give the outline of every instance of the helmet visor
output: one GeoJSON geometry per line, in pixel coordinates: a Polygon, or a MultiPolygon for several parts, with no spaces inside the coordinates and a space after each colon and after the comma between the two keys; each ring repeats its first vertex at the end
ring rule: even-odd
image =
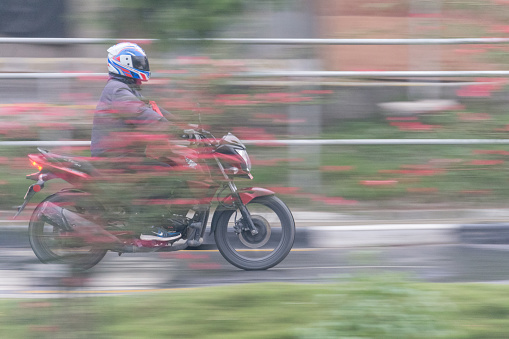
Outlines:
{"type": "Polygon", "coordinates": [[[133,67],[138,70],[145,71],[150,71],[148,60],[146,56],[132,56],[133,67]]]}

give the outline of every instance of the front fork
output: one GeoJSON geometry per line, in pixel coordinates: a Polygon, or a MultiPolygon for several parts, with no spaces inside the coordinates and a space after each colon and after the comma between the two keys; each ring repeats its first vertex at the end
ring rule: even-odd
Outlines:
{"type": "Polygon", "coordinates": [[[252,220],[251,216],[242,199],[235,184],[229,177],[226,173],[224,168],[218,158],[216,158],[216,162],[222,173],[225,179],[228,180],[228,186],[232,193],[233,201],[234,205],[238,207],[241,213],[244,222],[244,226],[241,231],[247,231],[256,236],[258,232],[252,220]]]}
{"type": "Polygon", "coordinates": [[[241,213],[244,222],[244,226],[242,231],[247,231],[256,236],[258,232],[253,222],[249,211],[246,206],[243,202],[236,186],[233,181],[228,181],[228,185],[235,199],[234,203],[239,209],[241,213]]]}

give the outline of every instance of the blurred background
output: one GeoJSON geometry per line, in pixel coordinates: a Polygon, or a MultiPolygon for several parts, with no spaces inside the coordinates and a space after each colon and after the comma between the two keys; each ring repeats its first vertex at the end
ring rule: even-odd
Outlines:
{"type": "MultiPolygon", "coordinates": [[[[182,1],[134,0],[89,1],[63,0],[31,1],[4,0],[0,10],[0,177],[0,210],[7,210],[19,204],[27,186],[24,175],[32,172],[26,154],[36,152],[35,146],[7,145],[6,141],[63,141],[52,150],[88,156],[88,146],[70,147],[64,141],[89,141],[94,110],[106,80],[106,49],[119,41],[136,41],[146,50],[154,77],[144,85],[144,95],[192,123],[198,123],[198,111],[203,122],[217,137],[229,131],[246,141],[253,163],[254,184],[274,189],[294,208],[359,212],[377,209],[503,207],[509,194],[509,182],[507,178],[509,147],[503,144],[451,143],[444,139],[506,139],[509,128],[507,81],[503,72],[484,77],[482,71],[505,71],[509,60],[507,41],[467,43],[458,42],[415,44],[408,40],[395,44],[381,41],[359,44],[360,39],[444,39],[505,38],[509,30],[509,1],[499,0],[452,1],[384,0],[249,1],[237,0],[182,1]],[[271,40],[276,39],[357,39],[346,42],[271,40]],[[271,140],[289,140],[295,142],[275,147],[271,140]],[[435,140],[432,144],[415,144],[414,139],[435,140]],[[466,71],[445,76],[439,71],[466,71]],[[416,71],[430,71],[429,76],[416,75],[416,71]],[[253,43],[254,38],[266,40],[253,43]]],[[[54,182],[53,187],[67,184],[54,182]]]]}
{"type": "MultiPolygon", "coordinates": [[[[458,337],[507,337],[508,302],[501,290],[507,282],[507,232],[492,228],[493,246],[459,244],[447,226],[429,240],[426,229],[415,247],[398,225],[387,233],[379,233],[375,224],[371,243],[366,231],[356,237],[353,231],[368,213],[370,222],[382,224],[398,216],[397,211],[425,211],[410,221],[416,224],[438,219],[438,211],[494,211],[499,220],[507,220],[509,191],[509,83],[509,0],[108,0],[1,0],[0,15],[0,220],[3,224],[0,291],[2,296],[36,298],[40,301],[0,301],[0,337],[75,338],[148,337],[235,338],[399,337],[403,338],[458,337]],[[46,142],[60,142],[43,148],[88,157],[93,114],[107,78],[107,48],[121,41],[137,42],[147,52],[153,77],[143,85],[143,95],[192,124],[200,123],[218,137],[230,131],[246,142],[253,165],[254,180],[237,185],[272,188],[301,217],[297,233],[314,241],[297,245],[282,265],[268,271],[239,272],[212,251],[140,254],[140,258],[114,256],[88,275],[40,264],[28,247],[25,218],[22,226],[10,225],[15,206],[19,206],[30,183],[24,176],[35,171],[26,157],[46,142]],[[326,224],[330,226],[353,226],[350,233],[306,233],[306,228],[326,224]],[[407,272],[412,278],[448,284],[413,284],[398,275],[383,276],[386,271],[407,272]],[[128,298],[76,298],[110,294],[131,294],[128,298]],[[490,281],[483,285],[448,283],[452,281],[490,281]],[[360,218],[339,218],[342,212],[360,218]],[[195,287],[229,285],[200,290],[195,287]],[[337,239],[341,245],[328,245],[337,239]]],[[[70,184],[52,179],[21,216],[27,218],[41,199],[70,184]]],[[[484,236],[474,228],[472,238],[484,236]]]]}

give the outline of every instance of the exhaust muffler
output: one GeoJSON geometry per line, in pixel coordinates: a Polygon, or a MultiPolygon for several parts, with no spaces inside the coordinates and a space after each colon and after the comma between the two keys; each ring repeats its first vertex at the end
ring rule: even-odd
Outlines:
{"type": "Polygon", "coordinates": [[[49,201],[45,201],[41,207],[37,217],[53,226],[57,227],[64,231],[71,233],[90,243],[120,243],[119,239],[114,236],[110,233],[103,229],[103,227],[90,220],[85,218],[78,214],[49,201]]]}

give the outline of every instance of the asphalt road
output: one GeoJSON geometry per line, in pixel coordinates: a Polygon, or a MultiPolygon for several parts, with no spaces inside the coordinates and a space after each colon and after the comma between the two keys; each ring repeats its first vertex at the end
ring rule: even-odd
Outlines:
{"type": "Polygon", "coordinates": [[[264,271],[244,271],[236,268],[227,263],[216,250],[195,250],[176,252],[132,254],[125,254],[120,257],[110,252],[100,264],[83,275],[76,275],[61,265],[45,265],[40,263],[29,248],[0,248],[0,297],[47,297],[64,293],[72,293],[78,295],[103,295],[133,293],[143,293],[148,291],[203,287],[207,286],[261,282],[324,283],[349,277],[356,274],[377,274],[393,272],[405,273],[411,278],[422,281],[433,282],[491,282],[506,283],[509,279],[509,245],[470,245],[449,244],[445,245],[433,245],[353,248],[295,248],[282,263],[271,269],[264,271]]]}

